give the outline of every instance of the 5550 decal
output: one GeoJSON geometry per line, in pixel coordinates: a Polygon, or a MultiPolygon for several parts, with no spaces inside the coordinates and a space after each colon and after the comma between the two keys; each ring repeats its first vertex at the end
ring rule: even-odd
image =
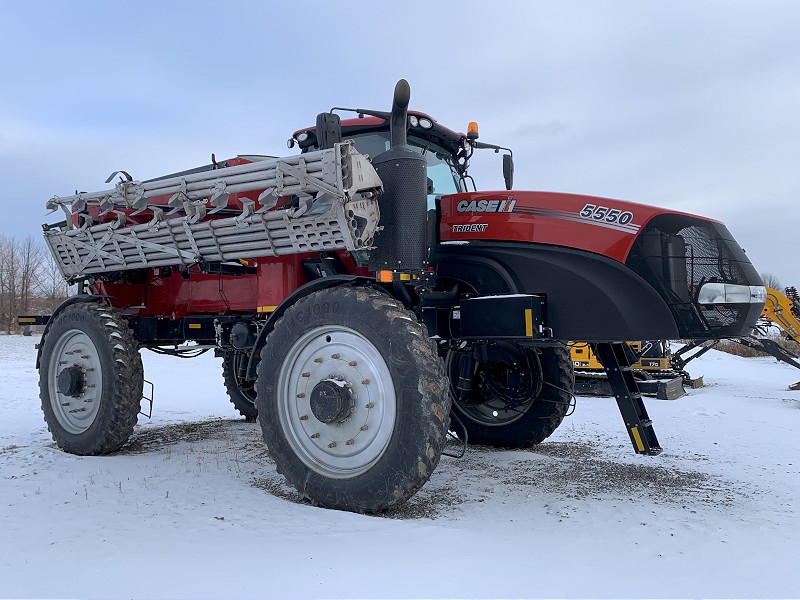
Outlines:
{"type": "Polygon", "coordinates": [[[632,222],[634,218],[633,212],[627,211],[621,211],[618,209],[613,209],[603,206],[587,203],[580,212],[579,215],[584,218],[611,223],[617,223],[621,225],[626,225],[632,222]]]}

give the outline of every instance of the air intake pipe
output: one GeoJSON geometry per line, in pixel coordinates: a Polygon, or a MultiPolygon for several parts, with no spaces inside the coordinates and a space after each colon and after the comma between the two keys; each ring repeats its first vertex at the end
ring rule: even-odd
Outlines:
{"type": "Polygon", "coordinates": [[[393,271],[397,273],[419,273],[427,268],[427,175],[425,158],[407,146],[407,111],[410,98],[410,85],[402,78],[395,87],[390,123],[391,149],[375,157],[372,162],[384,185],[384,191],[379,200],[381,230],[375,235],[375,247],[370,254],[370,268],[375,271],[393,271]]]}

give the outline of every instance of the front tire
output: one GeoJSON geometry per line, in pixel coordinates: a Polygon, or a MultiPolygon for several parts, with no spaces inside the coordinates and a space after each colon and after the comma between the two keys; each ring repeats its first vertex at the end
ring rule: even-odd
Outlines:
{"type": "Polygon", "coordinates": [[[471,373],[471,391],[466,392],[457,388],[455,384],[464,373],[462,362],[472,360],[472,351],[451,350],[446,357],[447,371],[452,382],[453,410],[466,430],[468,442],[504,448],[528,448],[540,443],[552,434],[561,423],[571,402],[574,384],[572,363],[568,349],[560,347],[526,348],[510,342],[499,342],[489,346],[484,353],[488,360],[474,363],[471,373]]]}
{"type": "Polygon", "coordinates": [[[307,500],[324,507],[361,512],[377,512],[404,502],[423,486],[439,462],[447,431],[450,397],[441,359],[423,327],[399,302],[374,289],[338,288],[311,293],[288,309],[267,338],[259,363],[256,402],[264,438],[278,470],[307,500]]]}
{"type": "Polygon", "coordinates": [[[127,323],[115,310],[95,302],[82,302],[69,305],[56,315],[49,327],[43,343],[40,367],[40,397],[46,423],[57,445],[67,452],[79,455],[101,455],[116,451],[126,443],[136,425],[143,389],[143,367],[134,335],[127,323]]]}

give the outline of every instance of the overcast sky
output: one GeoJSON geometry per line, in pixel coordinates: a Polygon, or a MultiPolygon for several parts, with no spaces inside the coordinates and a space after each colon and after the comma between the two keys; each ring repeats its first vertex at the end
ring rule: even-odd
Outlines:
{"type": "MultiPolygon", "coordinates": [[[[49,196],[105,188],[103,181],[113,170],[126,169],[139,180],[209,162],[212,151],[219,158],[245,153],[288,154],[285,141],[295,129],[313,124],[315,115],[336,105],[388,109],[394,84],[402,76],[412,85],[411,108],[426,112],[451,128],[463,131],[470,119],[479,122],[482,140],[514,148],[517,189],[562,191],[626,199],[696,213],[725,221],[760,272],[773,272],[785,286],[800,283],[800,1],[686,1],[374,2],[88,1],[0,1],[0,169],[2,214],[0,234],[21,236],[39,233],[49,196]]],[[[491,153],[474,163],[480,190],[502,188],[500,159],[491,153]]]]}

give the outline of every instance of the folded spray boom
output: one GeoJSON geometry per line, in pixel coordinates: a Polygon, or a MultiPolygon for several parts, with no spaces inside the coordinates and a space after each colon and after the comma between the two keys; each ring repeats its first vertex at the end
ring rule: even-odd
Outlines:
{"type": "Polygon", "coordinates": [[[282,159],[264,159],[242,165],[139,182],[126,175],[113,189],[50,199],[46,206],[54,210],[61,208],[67,216],[66,221],[54,226],[45,226],[45,238],[65,278],[71,280],[93,273],[173,265],[187,265],[205,261],[221,261],[340,249],[357,250],[370,248],[379,222],[378,197],[383,189],[382,182],[367,158],[357,152],[351,142],[341,142],[333,148],[282,159]],[[228,207],[230,194],[260,191],[257,200],[240,197],[241,209],[235,216],[211,217],[228,207]],[[295,196],[299,200],[289,208],[275,209],[278,197],[295,196]],[[93,205],[99,208],[98,217],[114,215],[101,222],[95,222],[88,210],[93,205]],[[153,214],[150,221],[142,223],[130,218],[146,212],[153,214]],[[169,217],[181,211],[182,216],[169,217]]]}

